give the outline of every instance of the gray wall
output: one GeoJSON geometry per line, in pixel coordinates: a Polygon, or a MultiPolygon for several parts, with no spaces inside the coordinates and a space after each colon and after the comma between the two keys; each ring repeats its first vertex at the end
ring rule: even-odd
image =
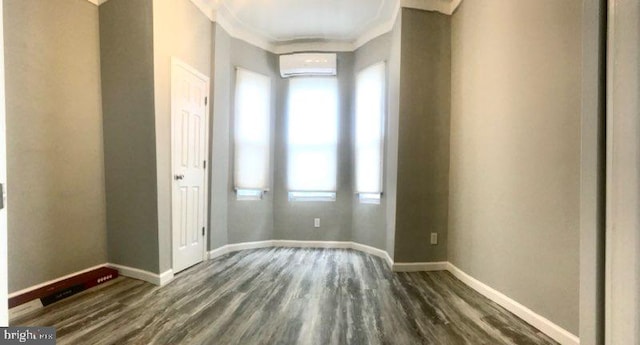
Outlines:
{"type": "MultiPolygon", "coordinates": [[[[274,193],[271,191],[265,194],[261,201],[238,201],[233,189],[234,183],[234,148],[233,136],[231,133],[229,147],[229,157],[228,174],[229,178],[228,191],[228,226],[230,230],[228,234],[229,243],[234,243],[269,240],[274,238],[273,226],[274,222],[273,201],[274,193]]],[[[271,77],[272,107],[271,111],[272,135],[270,175],[271,179],[270,187],[273,191],[273,163],[274,159],[273,144],[275,139],[276,95],[280,81],[278,59],[276,55],[237,39],[233,38],[231,42],[229,71],[230,75],[230,85],[229,89],[231,93],[229,111],[230,124],[229,133],[234,132],[235,87],[236,73],[236,67],[241,67],[271,77]]]]}
{"type": "Polygon", "coordinates": [[[179,0],[164,0],[153,2],[153,38],[154,60],[155,121],[156,159],[157,159],[158,225],[160,272],[164,272],[172,267],[172,251],[171,190],[172,186],[171,137],[171,58],[177,58],[209,78],[211,74],[211,47],[212,41],[211,22],[191,1],[179,0]]]}
{"type": "Polygon", "coordinates": [[[286,174],[287,168],[286,129],[288,80],[281,80],[277,91],[279,99],[277,113],[275,139],[275,175],[274,208],[274,239],[304,240],[351,241],[352,212],[351,208],[354,197],[352,183],[351,98],[353,87],[353,81],[354,53],[337,53],[340,113],[339,118],[339,130],[337,180],[337,193],[335,202],[288,202],[288,196],[286,174]],[[313,228],[313,218],[321,218],[321,228],[313,228]]]}
{"type": "MultiPolygon", "coordinates": [[[[386,183],[383,183],[383,195],[380,205],[370,204],[363,204],[359,202],[357,195],[353,195],[352,202],[352,240],[359,243],[382,249],[386,249],[386,226],[387,188],[386,183]]],[[[368,42],[354,52],[354,84],[359,72],[363,69],[382,61],[386,62],[386,72],[385,76],[387,83],[386,98],[385,102],[388,109],[389,101],[389,63],[388,63],[393,34],[389,32],[368,42]]],[[[351,145],[355,148],[355,129],[354,125],[355,113],[355,92],[351,92],[353,106],[351,115],[352,122],[351,145]]],[[[388,169],[386,155],[383,155],[383,172],[388,169]]],[[[355,186],[355,165],[351,173],[353,186],[355,186]]],[[[388,110],[387,111],[385,124],[389,119],[388,110]]],[[[389,125],[385,125],[385,134],[387,134],[386,130],[389,125]]]]}
{"type": "Polygon", "coordinates": [[[398,156],[397,175],[397,192],[395,246],[395,262],[422,262],[445,261],[447,257],[447,230],[449,167],[450,96],[451,88],[451,17],[443,14],[412,9],[402,9],[401,59],[398,156]],[[430,236],[432,232],[438,233],[439,241],[437,245],[430,245],[430,236]]]}
{"type": "Polygon", "coordinates": [[[104,187],[98,15],[97,7],[85,1],[45,0],[3,0],[6,74],[7,170],[9,182],[8,232],[9,291],[12,292],[105,262],[107,258],[104,187]]]}
{"type": "Polygon", "coordinates": [[[604,343],[604,259],[605,232],[604,215],[605,140],[606,88],[604,84],[606,76],[606,0],[583,1],[582,36],[582,95],[581,142],[580,215],[580,289],[579,293],[580,303],[579,336],[581,345],[595,345],[604,343]]]}
{"type": "Polygon", "coordinates": [[[100,6],[100,42],[102,81],[104,143],[109,261],[115,263],[159,273],[159,256],[155,121],[154,98],[153,35],[152,0],[111,0],[100,6]]]}
{"type": "Polygon", "coordinates": [[[337,202],[289,202],[286,187],[286,98],[289,80],[279,77],[278,56],[229,36],[219,25],[214,24],[214,37],[213,59],[214,83],[212,93],[213,100],[212,157],[211,183],[212,187],[211,206],[211,233],[208,248],[214,249],[226,244],[274,239],[351,241],[351,205],[354,198],[352,186],[351,97],[353,85],[354,53],[338,53],[338,61],[341,114],[340,120],[337,202]],[[233,187],[233,127],[233,109],[236,65],[272,77],[273,117],[272,188],[261,201],[237,201],[233,187]],[[315,217],[321,218],[321,228],[317,229],[312,226],[315,217]]]}
{"type": "Polygon", "coordinates": [[[397,196],[397,171],[398,157],[400,92],[401,58],[401,40],[402,32],[401,28],[402,16],[402,11],[400,11],[393,28],[391,32],[390,53],[388,63],[388,86],[389,90],[388,101],[388,107],[385,150],[385,196],[386,208],[385,212],[386,220],[385,230],[386,234],[386,250],[390,257],[394,260],[395,252],[395,235],[397,196]]]}
{"type": "Polygon", "coordinates": [[[213,75],[210,91],[211,95],[211,104],[210,109],[212,116],[210,123],[211,128],[210,133],[210,185],[209,242],[209,249],[215,249],[228,244],[228,205],[230,176],[229,171],[231,162],[230,157],[230,106],[232,93],[230,88],[232,72],[230,58],[231,42],[232,38],[218,23],[212,23],[212,66],[211,70],[213,75]]]}
{"type": "Polygon", "coordinates": [[[527,0],[515,2],[492,0],[465,0],[452,18],[452,98],[449,224],[449,261],[467,273],[524,305],[574,334],[578,334],[580,145],[581,81],[581,1],[527,0]]]}

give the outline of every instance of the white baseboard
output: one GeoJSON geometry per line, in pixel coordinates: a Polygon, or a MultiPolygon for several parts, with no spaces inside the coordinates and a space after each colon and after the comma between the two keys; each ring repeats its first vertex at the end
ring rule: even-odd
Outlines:
{"type": "Polygon", "coordinates": [[[437,271],[442,271],[447,269],[448,262],[420,262],[418,263],[393,263],[392,268],[393,272],[414,272],[437,271]]]}
{"type": "Polygon", "coordinates": [[[222,248],[226,248],[228,254],[229,253],[243,250],[264,248],[273,247],[275,241],[271,240],[265,240],[267,241],[244,242],[243,243],[229,244],[222,248]]]}
{"type": "Polygon", "coordinates": [[[165,273],[160,274],[159,279],[159,286],[163,286],[167,284],[172,281],[173,281],[174,277],[174,273],[172,269],[170,269],[164,272],[165,273]]]}
{"type": "Polygon", "coordinates": [[[323,248],[346,249],[351,249],[361,251],[382,258],[388,264],[390,268],[393,266],[393,260],[386,251],[376,248],[355,242],[345,241],[307,241],[285,240],[268,240],[264,241],[248,242],[226,245],[208,252],[208,258],[212,259],[229,253],[243,250],[276,247],[305,248],[323,248]]]}
{"type": "Polygon", "coordinates": [[[389,268],[393,268],[393,260],[388,253],[384,250],[355,242],[351,242],[352,249],[367,253],[381,258],[388,264],[389,268]]]}
{"type": "Polygon", "coordinates": [[[580,342],[578,337],[528,308],[500,292],[472,277],[449,262],[446,269],[464,283],[489,299],[495,302],[519,317],[556,341],[563,345],[579,345],[580,342]]]}
{"type": "Polygon", "coordinates": [[[207,259],[210,260],[220,256],[222,256],[228,253],[229,253],[227,246],[223,246],[219,248],[217,248],[215,249],[207,252],[207,259]]]}
{"type": "Polygon", "coordinates": [[[272,242],[274,247],[300,248],[319,248],[342,249],[353,249],[352,242],[344,241],[308,241],[286,240],[274,240],[272,242]]]}
{"type": "MultiPolygon", "coordinates": [[[[242,250],[273,247],[312,248],[323,248],[352,249],[367,253],[382,258],[394,272],[436,271],[447,270],[464,283],[484,296],[500,305],[561,344],[566,345],[580,345],[578,337],[509,297],[474,278],[458,268],[450,262],[396,263],[392,259],[386,251],[355,242],[341,241],[302,241],[280,240],[267,240],[269,241],[248,242],[228,245],[212,250],[207,253],[208,260],[230,253],[242,250]]],[[[50,284],[105,266],[117,269],[121,275],[149,282],[155,285],[162,286],[167,284],[175,278],[172,268],[160,274],[154,273],[139,269],[117,264],[107,263],[95,266],[20,290],[9,294],[9,298],[26,293],[50,284]]],[[[39,306],[34,304],[15,307],[10,311],[12,318],[31,311],[39,306]]]]}
{"type": "Polygon", "coordinates": [[[141,280],[146,281],[155,285],[162,286],[168,283],[173,280],[174,276],[172,269],[167,270],[161,274],[154,273],[144,270],[126,266],[117,264],[108,263],[107,266],[118,270],[120,274],[124,276],[141,280]]]}
{"type": "Polygon", "coordinates": [[[241,250],[274,247],[312,248],[332,248],[353,249],[383,258],[394,272],[442,271],[447,270],[464,283],[484,296],[502,306],[556,341],[563,345],[579,345],[579,338],[559,326],[505,295],[472,277],[465,273],[449,262],[394,263],[386,251],[354,242],[326,241],[302,241],[280,240],[272,240],[268,241],[250,242],[229,245],[207,252],[210,259],[229,253],[241,250]]]}

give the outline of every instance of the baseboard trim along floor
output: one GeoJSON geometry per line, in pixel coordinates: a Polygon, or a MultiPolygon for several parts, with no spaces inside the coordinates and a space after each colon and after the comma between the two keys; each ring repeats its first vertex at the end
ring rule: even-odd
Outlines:
{"type": "Polygon", "coordinates": [[[448,261],[446,270],[453,274],[458,279],[479,293],[508,310],[556,341],[563,345],[576,345],[580,344],[579,338],[551,321],[540,315],[509,297],[476,279],[464,272],[448,261]]]}
{"type": "MultiPolygon", "coordinates": [[[[447,271],[471,288],[519,317],[562,345],[580,345],[578,337],[509,297],[476,279],[449,262],[394,263],[392,259],[386,251],[355,242],[345,241],[303,241],[281,240],[266,240],[268,241],[248,242],[226,245],[208,252],[207,259],[213,259],[232,252],[253,249],[276,247],[305,248],[318,248],[351,249],[363,252],[382,258],[394,272],[447,271]]],[[[13,293],[9,297],[24,293],[54,282],[97,268],[105,266],[117,269],[121,275],[145,281],[160,286],[166,285],[174,279],[174,273],[171,269],[159,274],[118,264],[107,263],[84,270],[13,293]]],[[[13,308],[10,312],[13,316],[22,315],[42,305],[27,304],[13,308]]]]}
{"type": "Polygon", "coordinates": [[[160,274],[154,273],[148,271],[126,266],[117,264],[107,263],[106,266],[111,267],[118,270],[120,274],[128,277],[146,281],[155,285],[162,286],[167,284],[174,279],[174,275],[173,271],[174,270],[170,269],[160,274]]]}
{"type": "Polygon", "coordinates": [[[233,252],[244,250],[274,247],[315,248],[354,249],[377,256],[385,260],[391,269],[396,272],[448,271],[465,284],[481,294],[519,317],[562,345],[580,345],[579,338],[556,324],[507,296],[474,278],[461,270],[451,263],[446,261],[438,262],[395,263],[386,251],[355,242],[315,241],[267,240],[268,241],[248,242],[227,245],[208,252],[208,258],[212,259],[233,252]]]}
{"type": "Polygon", "coordinates": [[[420,263],[394,263],[391,269],[395,272],[417,272],[440,271],[447,270],[448,262],[424,262],[420,263]]]}
{"type": "Polygon", "coordinates": [[[273,247],[308,248],[321,248],[344,249],[352,249],[367,253],[382,258],[392,269],[393,265],[393,260],[386,251],[373,247],[355,242],[347,241],[306,241],[284,240],[265,240],[267,241],[246,242],[226,245],[208,252],[208,259],[212,259],[225,254],[243,250],[264,248],[273,247]]]}

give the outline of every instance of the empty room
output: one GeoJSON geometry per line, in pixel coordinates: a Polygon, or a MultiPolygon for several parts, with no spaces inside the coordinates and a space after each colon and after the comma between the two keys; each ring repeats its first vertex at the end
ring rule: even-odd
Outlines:
{"type": "Polygon", "coordinates": [[[117,344],[504,344],[640,345],[640,139],[639,2],[595,0],[0,0],[0,312],[0,343],[117,344]]]}

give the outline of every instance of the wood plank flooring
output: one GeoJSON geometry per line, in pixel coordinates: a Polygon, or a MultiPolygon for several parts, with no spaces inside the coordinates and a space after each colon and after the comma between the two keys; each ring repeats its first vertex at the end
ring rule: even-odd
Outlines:
{"type": "Polygon", "coordinates": [[[122,278],[44,308],[22,318],[12,321],[12,325],[57,327],[58,344],[244,344],[438,344],[556,344],[552,340],[514,315],[480,295],[446,272],[393,273],[381,259],[361,252],[337,249],[266,248],[232,253],[200,264],[178,275],[174,281],[162,288],[134,279],[122,278]]]}

